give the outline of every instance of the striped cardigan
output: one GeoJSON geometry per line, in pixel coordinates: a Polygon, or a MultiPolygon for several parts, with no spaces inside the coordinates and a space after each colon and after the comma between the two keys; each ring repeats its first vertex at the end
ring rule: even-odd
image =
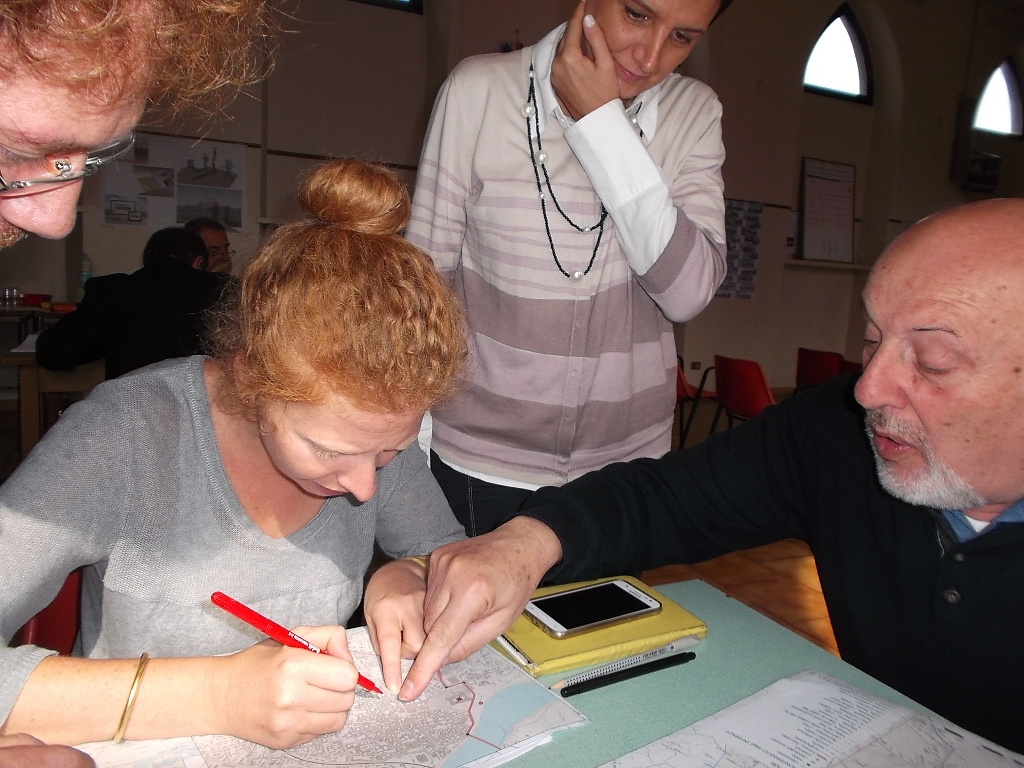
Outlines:
{"type": "MultiPolygon", "coordinates": [[[[421,158],[407,237],[428,253],[453,286],[467,313],[470,355],[466,389],[433,413],[433,448],[443,460],[473,473],[509,479],[515,483],[559,485],[610,462],[662,455],[669,449],[675,397],[675,347],[671,321],[686,321],[706,306],[724,276],[724,208],[720,167],[724,157],[720,128],[721,106],[711,89],[697,81],[671,74],[656,93],[657,127],[647,149],[663,172],[678,214],[675,233],[657,262],[641,277],[631,271],[609,216],[593,268],[581,282],[571,282],[555,266],[546,234],[521,109],[526,102],[532,47],[507,54],[479,56],[464,60],[451,74],[438,94],[421,158]]],[[[541,136],[557,201],[576,222],[587,225],[598,221],[601,203],[556,120],[548,118],[541,136]]],[[[573,231],[548,200],[548,217],[558,257],[568,271],[587,268],[596,235],[573,231]]]]}

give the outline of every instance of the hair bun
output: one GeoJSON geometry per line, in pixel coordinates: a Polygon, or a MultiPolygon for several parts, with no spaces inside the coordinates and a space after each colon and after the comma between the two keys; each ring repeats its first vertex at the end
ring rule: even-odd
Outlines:
{"type": "Polygon", "coordinates": [[[330,162],[317,168],[299,188],[298,199],[303,210],[325,224],[339,227],[357,233],[379,235],[391,235],[399,233],[407,222],[410,214],[410,200],[405,186],[393,172],[384,166],[353,159],[343,159],[330,162]]]}

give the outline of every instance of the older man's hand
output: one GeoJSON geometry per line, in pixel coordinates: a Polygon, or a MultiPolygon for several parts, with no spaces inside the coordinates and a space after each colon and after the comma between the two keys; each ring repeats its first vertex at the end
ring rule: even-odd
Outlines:
{"type": "Polygon", "coordinates": [[[67,746],[47,745],[31,736],[24,734],[0,735],[0,768],[95,768],[93,760],[89,755],[67,746]]]}
{"type": "Polygon", "coordinates": [[[425,637],[399,694],[402,700],[412,700],[422,692],[433,675],[446,663],[463,659],[504,631],[519,615],[542,577],[561,557],[561,544],[553,532],[543,523],[529,517],[517,517],[489,534],[440,547],[431,554],[429,577],[423,607],[425,637]]]}

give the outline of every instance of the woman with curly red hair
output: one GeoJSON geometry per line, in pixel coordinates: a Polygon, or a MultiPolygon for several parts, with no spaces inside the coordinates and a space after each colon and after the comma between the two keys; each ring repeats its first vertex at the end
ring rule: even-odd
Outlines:
{"type": "MultiPolygon", "coordinates": [[[[356,682],[342,627],[358,604],[375,541],[390,557],[411,559],[394,584],[426,576],[416,558],[463,536],[415,441],[422,413],[455,391],[466,352],[461,312],[427,257],[398,235],[409,216],[409,199],[401,182],[388,170],[356,161],[336,161],[317,170],[299,190],[305,217],[279,228],[244,270],[237,295],[216,315],[212,355],[168,361],[106,383],[68,411],[0,490],[0,637],[6,644],[16,629],[50,600],[70,571],[84,566],[78,658],[59,658],[33,646],[0,649],[0,716],[6,728],[65,745],[111,737],[123,713],[131,715],[123,735],[132,739],[225,732],[279,749],[343,727],[356,682]],[[210,604],[211,592],[222,590],[327,650],[322,654],[282,647],[210,604]],[[129,712],[125,702],[130,688],[138,693],[129,712]]],[[[410,609],[409,623],[423,619],[410,609]]]]}

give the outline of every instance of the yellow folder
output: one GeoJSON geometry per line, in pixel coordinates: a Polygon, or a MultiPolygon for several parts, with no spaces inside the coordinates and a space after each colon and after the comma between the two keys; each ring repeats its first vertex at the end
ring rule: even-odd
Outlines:
{"type": "MultiPolygon", "coordinates": [[[[662,602],[662,610],[657,614],[559,639],[547,634],[523,615],[519,616],[507,631],[493,643],[492,647],[519,664],[533,676],[547,675],[581,667],[611,661],[661,647],[683,637],[704,638],[708,629],[701,620],[647,585],[630,576],[616,577],[622,579],[662,602]]],[[[607,578],[572,584],[541,588],[534,593],[534,598],[585,585],[612,580],[607,578]]]]}

